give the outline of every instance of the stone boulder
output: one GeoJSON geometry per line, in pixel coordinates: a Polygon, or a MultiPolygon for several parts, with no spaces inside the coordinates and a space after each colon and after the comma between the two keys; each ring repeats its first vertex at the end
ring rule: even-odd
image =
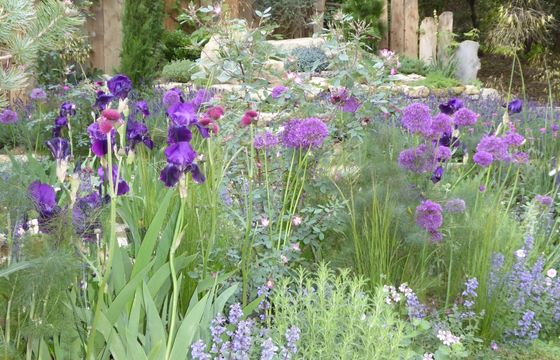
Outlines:
{"type": "Polygon", "coordinates": [[[460,43],[456,51],[455,56],[457,61],[456,78],[465,84],[469,83],[477,79],[477,74],[481,67],[481,63],[478,57],[479,42],[467,40],[460,43]]]}

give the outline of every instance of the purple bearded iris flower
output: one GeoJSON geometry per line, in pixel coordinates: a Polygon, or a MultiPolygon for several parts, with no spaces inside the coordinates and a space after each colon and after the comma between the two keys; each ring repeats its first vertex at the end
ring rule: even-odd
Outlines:
{"type": "Polygon", "coordinates": [[[351,96],[346,88],[342,88],[335,91],[331,91],[330,102],[338,107],[344,112],[350,113],[354,113],[358,110],[361,105],[356,97],[351,96]]]}
{"type": "Polygon", "coordinates": [[[451,98],[447,103],[443,103],[439,105],[439,110],[440,108],[441,113],[448,115],[452,115],[458,110],[463,107],[463,101],[459,99],[455,98],[451,98]]]}
{"type": "Polygon", "coordinates": [[[433,172],[431,179],[434,184],[439,182],[442,179],[444,170],[442,166],[438,166],[433,172]]]}
{"type": "Polygon", "coordinates": [[[135,109],[144,115],[144,117],[146,117],[150,116],[150,113],[148,105],[146,101],[139,101],[135,103],[135,109]]]}
{"type": "MultiPolygon", "coordinates": [[[[196,153],[188,141],[182,141],[178,142],[172,143],[164,150],[168,163],[168,165],[160,172],[160,180],[168,187],[172,187],[177,184],[183,173],[190,172],[193,178],[196,183],[203,183],[205,179],[198,166],[194,162],[197,155],[196,153]]],[[[183,133],[184,135],[188,133],[183,133]]]]}
{"type": "Polygon", "coordinates": [[[141,122],[137,122],[133,120],[128,120],[126,128],[126,135],[128,143],[128,147],[133,150],[138,143],[143,143],[147,148],[151,150],[154,144],[151,138],[148,133],[148,129],[146,125],[141,122]]]}
{"type": "MultiPolygon", "coordinates": [[[[94,121],[88,128],[88,134],[90,138],[91,146],[91,150],[96,156],[101,157],[107,154],[108,150],[107,135],[103,133],[99,127],[99,123],[94,121]]],[[[111,132],[111,139],[114,146],[115,140],[115,133],[114,128],[111,132]]]]}
{"type": "Polygon", "coordinates": [[[62,132],[62,129],[67,127],[68,125],[68,118],[65,116],[60,116],[55,120],[54,125],[52,132],[53,133],[53,137],[60,137],[62,132]]]}
{"type": "Polygon", "coordinates": [[[168,145],[180,142],[189,142],[192,138],[192,132],[185,126],[171,126],[168,130],[168,137],[167,141],[168,145]]]}
{"type": "Polygon", "coordinates": [[[201,89],[196,92],[196,93],[191,102],[196,108],[197,112],[198,110],[202,104],[209,102],[213,96],[211,92],[205,89],[201,89]]]}
{"type": "Polygon", "coordinates": [[[54,159],[59,160],[67,160],[70,155],[70,144],[68,140],[58,137],[56,137],[46,141],[46,145],[49,149],[54,159]]]}
{"type": "Polygon", "coordinates": [[[95,230],[102,227],[100,222],[94,220],[95,213],[99,211],[103,203],[102,199],[98,192],[91,192],[90,194],[78,198],[72,209],[72,221],[76,232],[86,241],[95,241],[95,230]]]}
{"type": "Polygon", "coordinates": [[[107,82],[107,86],[111,93],[116,97],[124,100],[132,89],[132,83],[130,79],[126,76],[121,74],[116,75],[107,82]]]}
{"type": "Polygon", "coordinates": [[[76,105],[72,103],[66,102],[64,102],[60,107],[59,116],[62,117],[74,116],[76,113],[76,105]]]}
{"type": "Polygon", "coordinates": [[[163,95],[162,103],[167,107],[171,107],[171,106],[181,102],[184,102],[183,94],[181,90],[177,88],[173,88],[169,90],[163,95]]]}
{"type": "Polygon", "coordinates": [[[317,118],[307,118],[305,119],[294,119],[289,121],[285,124],[283,133],[282,134],[282,141],[285,147],[290,148],[308,149],[311,148],[319,148],[323,143],[329,134],[328,128],[324,122],[317,118]]]}
{"type": "Polygon", "coordinates": [[[5,124],[9,124],[16,123],[18,120],[18,116],[16,112],[11,110],[12,109],[6,109],[1,112],[0,113],[0,123],[5,124]]]}
{"type": "Polygon", "coordinates": [[[96,101],[94,105],[94,107],[98,108],[100,110],[104,110],[111,101],[113,100],[114,96],[110,94],[107,94],[101,90],[99,90],[96,94],[96,101]]]}
{"type": "Polygon", "coordinates": [[[195,104],[191,103],[177,103],[171,106],[170,106],[167,112],[168,117],[171,119],[176,126],[188,126],[186,127],[196,126],[204,139],[209,137],[208,129],[204,127],[198,122],[197,115],[197,108],[195,104]]]}
{"type": "Polygon", "coordinates": [[[522,110],[522,101],[519,99],[514,99],[514,100],[510,102],[507,106],[508,112],[509,114],[520,113],[522,110]]]}
{"type": "MultiPolygon", "coordinates": [[[[113,165],[112,170],[112,176],[113,184],[115,184],[116,182],[116,195],[119,196],[124,195],[129,192],[130,189],[128,184],[120,176],[118,172],[118,168],[117,165],[113,165]],[[117,178],[118,178],[118,182],[117,183],[117,178]]],[[[103,167],[99,167],[98,170],[98,175],[100,178],[102,183],[106,181],[105,176],[105,170],[103,167]]],[[[108,178],[107,181],[108,183],[108,178]]]]}
{"type": "Polygon", "coordinates": [[[48,232],[48,222],[61,211],[56,202],[56,194],[54,188],[48,184],[35,181],[28,186],[28,194],[34,204],[36,209],[39,213],[39,227],[42,232],[48,232]]]}

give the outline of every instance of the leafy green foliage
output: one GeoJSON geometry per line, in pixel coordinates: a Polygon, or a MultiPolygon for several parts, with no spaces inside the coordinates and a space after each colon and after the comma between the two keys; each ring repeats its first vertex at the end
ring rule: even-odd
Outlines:
{"type": "Polygon", "coordinates": [[[174,31],[165,31],[162,38],[163,44],[163,53],[165,60],[170,61],[181,60],[185,59],[192,60],[199,59],[201,50],[200,47],[193,43],[191,38],[194,34],[188,34],[181,30],[176,30],[174,31]]]}
{"type": "Polygon", "coordinates": [[[121,71],[128,76],[136,85],[146,82],[150,82],[156,75],[161,65],[162,55],[161,43],[163,34],[163,2],[159,1],[143,0],[126,0],[124,4],[124,12],[122,26],[123,38],[121,58],[121,71]]]}
{"type": "Polygon", "coordinates": [[[381,38],[381,35],[386,31],[381,23],[380,18],[383,10],[384,2],[379,0],[348,0],[343,5],[343,11],[353,16],[355,19],[365,21],[370,29],[367,31],[365,42],[370,48],[375,49],[377,41],[381,38]]]}
{"type": "Polygon", "coordinates": [[[426,76],[427,72],[428,72],[427,67],[422,60],[410,58],[405,56],[400,56],[399,58],[401,66],[398,69],[399,72],[405,74],[416,74],[426,76]]]}
{"type": "Polygon", "coordinates": [[[425,86],[429,88],[442,88],[444,89],[452,87],[459,86],[460,82],[453,78],[447,76],[440,72],[428,72],[425,79],[419,80],[410,84],[417,86],[425,86]]]}
{"type": "Polygon", "coordinates": [[[320,72],[326,70],[329,64],[328,59],[325,53],[321,48],[315,47],[311,47],[307,48],[303,47],[301,48],[297,48],[292,51],[285,65],[288,70],[299,72],[320,72]]]}
{"type": "Polygon", "coordinates": [[[295,38],[308,36],[310,32],[311,28],[309,24],[314,13],[315,0],[252,0],[253,4],[252,9],[263,11],[270,7],[271,20],[278,25],[275,31],[277,34],[281,34],[289,38],[295,38]]]}
{"type": "Polygon", "coordinates": [[[175,82],[183,82],[185,83],[191,81],[191,76],[199,70],[197,64],[189,60],[176,60],[168,64],[163,67],[161,76],[165,80],[175,82]]]}

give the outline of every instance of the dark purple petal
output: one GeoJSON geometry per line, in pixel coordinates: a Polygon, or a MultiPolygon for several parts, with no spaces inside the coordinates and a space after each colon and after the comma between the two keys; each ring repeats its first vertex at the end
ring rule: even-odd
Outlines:
{"type": "Polygon", "coordinates": [[[116,75],[107,82],[107,86],[112,94],[116,97],[123,99],[127,97],[129,93],[132,89],[132,83],[130,79],[126,76],[121,74],[116,75]]]}
{"type": "Polygon", "coordinates": [[[28,189],[28,193],[30,197],[34,203],[38,211],[44,216],[52,215],[56,207],[56,194],[54,188],[48,184],[39,182],[40,181],[35,181],[29,185],[28,189]]]}
{"type": "Polygon", "coordinates": [[[183,95],[182,91],[180,89],[176,88],[172,88],[165,93],[162,100],[163,104],[167,107],[169,107],[178,103],[184,102],[183,95]]]}
{"type": "Polygon", "coordinates": [[[189,126],[193,124],[197,121],[196,115],[197,109],[192,103],[177,103],[170,106],[168,110],[167,109],[167,114],[172,121],[177,125],[182,125],[189,126]]]}
{"type": "Polygon", "coordinates": [[[143,140],[144,145],[149,149],[152,150],[154,146],[154,144],[151,138],[149,137],[145,137],[143,140]]]}
{"type": "Polygon", "coordinates": [[[442,179],[443,173],[443,167],[440,166],[436,168],[433,173],[431,179],[434,184],[438,182],[442,179]]]}
{"type": "Polygon", "coordinates": [[[451,98],[446,104],[440,104],[439,107],[440,111],[445,114],[449,115],[453,115],[456,111],[463,107],[463,101],[459,99],[455,98],[451,98]]]}
{"type": "Polygon", "coordinates": [[[509,103],[507,107],[510,114],[519,113],[522,111],[522,101],[519,99],[515,99],[509,103]]]}
{"type": "Polygon", "coordinates": [[[59,137],[55,137],[47,141],[46,145],[49,149],[54,159],[61,160],[67,160],[70,154],[70,144],[68,140],[59,137]]]}
{"type": "Polygon", "coordinates": [[[197,165],[193,163],[190,167],[189,170],[190,171],[194,182],[200,184],[205,182],[205,177],[203,173],[202,173],[200,169],[197,165]]]}
{"type": "Polygon", "coordinates": [[[111,101],[113,100],[114,96],[110,94],[106,94],[106,93],[100,90],[97,93],[96,101],[94,106],[100,110],[104,110],[111,101]]]}
{"type": "Polygon", "coordinates": [[[160,173],[160,180],[168,187],[172,187],[176,185],[180,179],[182,173],[181,169],[176,166],[172,165],[167,165],[160,173]]]}
{"type": "Polygon", "coordinates": [[[204,127],[200,124],[199,123],[195,123],[195,126],[198,128],[199,132],[203,138],[209,138],[209,133],[208,128],[204,127]]]}
{"type": "Polygon", "coordinates": [[[189,141],[192,139],[192,132],[185,126],[171,126],[168,130],[168,144],[173,144],[178,142],[189,141]]]}
{"type": "Polygon", "coordinates": [[[199,89],[192,100],[192,104],[195,106],[196,110],[204,103],[205,103],[211,100],[212,96],[212,95],[208,90],[204,89],[199,89]]]}
{"type": "Polygon", "coordinates": [[[76,114],[76,105],[72,103],[66,102],[65,102],[61,105],[59,113],[60,117],[63,117],[72,116],[76,114]]]}
{"type": "Polygon", "coordinates": [[[146,117],[150,115],[150,113],[148,105],[145,101],[139,101],[134,105],[136,105],[136,109],[139,111],[146,117]]]}
{"type": "Polygon", "coordinates": [[[91,143],[91,150],[96,156],[101,157],[102,157],[107,154],[108,151],[107,140],[93,140],[91,143]]]}
{"type": "Polygon", "coordinates": [[[190,165],[194,161],[196,157],[196,153],[191,146],[189,142],[181,142],[172,144],[167,147],[164,152],[167,158],[167,161],[172,164],[183,167],[190,165]]]}
{"type": "MultiPolygon", "coordinates": [[[[122,178],[118,172],[118,167],[115,165],[113,165],[112,170],[112,177],[113,183],[117,182],[117,176],[119,179],[118,178],[117,189],[117,194],[118,196],[123,195],[129,192],[129,187],[127,183],[122,178]]],[[[105,176],[105,171],[103,167],[99,167],[98,170],[98,174],[101,180],[101,182],[105,182],[106,181],[105,176]]]]}
{"type": "Polygon", "coordinates": [[[68,120],[66,116],[59,116],[55,121],[55,126],[60,127],[66,127],[68,123],[68,120]]]}

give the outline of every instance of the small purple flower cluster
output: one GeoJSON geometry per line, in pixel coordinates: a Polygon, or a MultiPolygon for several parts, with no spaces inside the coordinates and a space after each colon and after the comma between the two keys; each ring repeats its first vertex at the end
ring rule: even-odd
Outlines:
{"type": "Polygon", "coordinates": [[[210,327],[210,331],[212,342],[208,352],[206,351],[207,347],[203,340],[199,340],[191,345],[191,357],[196,360],[221,359],[248,359],[257,352],[260,352],[260,359],[271,360],[279,353],[282,359],[290,359],[298,352],[297,345],[300,338],[300,329],[294,326],[288,328],[285,333],[286,346],[278,347],[268,335],[270,329],[264,328],[259,328],[259,323],[251,318],[243,319],[243,312],[239,304],[231,304],[227,319],[222,314],[218,314],[212,322],[210,327]]]}
{"type": "Polygon", "coordinates": [[[270,131],[266,131],[256,135],[255,136],[253,140],[253,147],[257,150],[267,150],[271,149],[275,147],[279,144],[279,140],[278,137],[271,132],[270,131]]]}
{"type": "Polygon", "coordinates": [[[462,319],[471,319],[475,317],[475,314],[473,310],[477,296],[478,296],[477,290],[479,285],[477,278],[469,278],[465,283],[465,289],[462,293],[463,301],[463,306],[466,310],[460,315],[462,319]]]}
{"type": "Polygon", "coordinates": [[[508,305],[507,310],[511,312],[507,317],[514,319],[510,328],[505,331],[505,339],[515,343],[526,343],[535,340],[538,336],[541,330],[560,325],[560,281],[556,276],[556,269],[549,269],[546,273],[544,267],[545,261],[543,257],[539,257],[533,262],[529,262],[529,255],[533,246],[533,237],[527,237],[525,245],[514,253],[513,264],[510,269],[504,268],[505,259],[502,254],[494,254],[492,261],[492,268],[489,279],[488,290],[491,297],[503,297],[508,305]]]}
{"type": "Polygon", "coordinates": [[[513,162],[519,164],[527,162],[528,158],[527,154],[516,150],[519,147],[525,142],[525,138],[513,129],[501,137],[494,135],[485,135],[480,141],[476,148],[476,152],[473,157],[473,161],[481,167],[488,167],[495,161],[503,161],[507,163],[513,162]]]}
{"type": "Polygon", "coordinates": [[[294,119],[289,121],[284,125],[284,129],[282,132],[282,141],[285,147],[290,148],[302,149],[319,148],[323,143],[329,134],[328,128],[324,122],[317,118],[308,118],[304,119],[294,119]]]}
{"type": "Polygon", "coordinates": [[[407,311],[408,315],[411,320],[416,319],[424,319],[427,315],[427,308],[419,300],[417,296],[407,283],[404,283],[399,286],[398,290],[393,286],[383,286],[383,290],[387,295],[385,299],[385,303],[390,304],[398,304],[404,298],[406,302],[407,311]]]}

